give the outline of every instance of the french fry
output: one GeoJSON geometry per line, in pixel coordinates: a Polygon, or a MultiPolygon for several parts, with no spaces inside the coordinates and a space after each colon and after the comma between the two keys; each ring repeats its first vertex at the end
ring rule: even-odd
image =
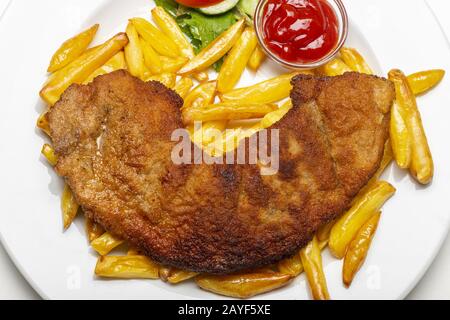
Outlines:
{"type": "Polygon", "coordinates": [[[219,92],[224,93],[231,91],[239,81],[247,65],[250,58],[256,47],[258,42],[256,34],[253,28],[247,27],[242,34],[225,59],[224,63],[222,66],[217,79],[218,83],[217,88],[219,92]]]}
{"type": "Polygon", "coordinates": [[[205,82],[209,81],[209,76],[207,72],[205,71],[200,71],[202,72],[197,72],[192,74],[191,76],[196,80],[201,83],[205,83],[205,82]]]}
{"type": "Polygon", "coordinates": [[[239,274],[224,276],[217,276],[201,275],[196,278],[196,282],[199,287],[205,290],[221,295],[229,297],[245,299],[261,294],[275,290],[289,284],[293,278],[292,276],[279,273],[269,272],[260,272],[262,273],[239,274]]]}
{"type": "Polygon", "coordinates": [[[333,220],[320,228],[317,233],[316,235],[319,242],[328,242],[330,237],[331,230],[336,222],[337,221],[333,220]]]}
{"type": "MultiPolygon", "coordinates": [[[[228,101],[238,101],[241,103],[273,103],[288,98],[292,89],[291,81],[294,76],[299,73],[291,73],[276,77],[249,87],[237,89],[231,91],[224,94],[220,95],[221,100],[225,102],[228,101]]],[[[313,74],[310,72],[303,72],[307,74],[313,74]]]]}
{"type": "Polygon", "coordinates": [[[336,257],[340,259],[344,258],[347,249],[349,244],[355,237],[358,231],[362,226],[366,222],[378,212],[386,201],[393,196],[396,191],[394,187],[387,182],[383,181],[380,181],[370,188],[366,194],[359,196],[349,211],[340,218],[333,227],[330,234],[329,248],[332,254],[336,257]]]}
{"type": "Polygon", "coordinates": [[[389,79],[395,84],[397,96],[397,102],[398,108],[403,111],[408,133],[409,133],[411,141],[411,160],[410,171],[413,177],[421,184],[426,185],[432,181],[434,173],[434,165],[433,160],[425,132],[420,113],[418,109],[416,99],[408,83],[406,76],[399,70],[391,70],[389,73],[389,79]]]}
{"type": "MultiPolygon", "coordinates": [[[[87,49],[77,60],[83,60],[87,57],[93,54],[99,50],[101,46],[101,45],[95,47],[87,49]]],[[[43,86],[44,87],[56,78],[62,71],[70,66],[73,62],[61,70],[49,75],[43,86]]]]}
{"type": "Polygon", "coordinates": [[[248,62],[248,66],[254,71],[257,71],[265,60],[266,60],[267,56],[266,55],[259,45],[258,44],[248,62]]]}
{"type": "Polygon", "coordinates": [[[44,144],[41,151],[42,155],[46,158],[50,165],[55,166],[56,166],[58,160],[54,149],[48,144],[44,144]]]}
{"type": "Polygon", "coordinates": [[[212,81],[201,84],[195,88],[188,94],[184,100],[184,104],[182,108],[183,112],[189,109],[198,109],[203,108],[213,103],[215,98],[217,83],[216,81],[212,81]]]}
{"type": "Polygon", "coordinates": [[[276,105],[266,104],[240,104],[232,102],[233,103],[222,103],[208,106],[201,109],[193,108],[183,111],[183,120],[185,124],[190,124],[196,121],[201,121],[230,120],[253,119],[261,118],[273,111],[277,109],[276,105]]]}
{"type": "Polygon", "coordinates": [[[313,298],[316,300],[329,300],[330,296],[328,291],[327,284],[323,268],[321,251],[317,237],[314,237],[312,241],[303,249],[301,250],[300,255],[303,267],[306,274],[313,298]]]}
{"type": "Polygon", "coordinates": [[[194,58],[195,54],[192,46],[188,40],[184,35],[177,23],[162,7],[157,7],[152,10],[152,15],[154,20],[158,26],[165,34],[169,36],[171,40],[175,43],[180,50],[183,56],[189,59],[194,58]]]}
{"type": "Polygon", "coordinates": [[[203,71],[212,65],[223,57],[234,45],[241,35],[245,25],[245,21],[246,20],[242,19],[237,22],[221,35],[212,42],[195,57],[184,66],[179,72],[180,76],[181,75],[191,74],[196,72],[203,71]]]}
{"type": "Polygon", "coordinates": [[[86,218],[86,231],[89,242],[91,243],[95,240],[97,239],[105,233],[105,231],[103,227],[91,219],[87,217],[86,218]]]}
{"type": "Polygon", "coordinates": [[[182,77],[176,84],[174,88],[174,89],[183,99],[188,95],[190,91],[193,86],[193,80],[187,77],[182,77]]]}
{"type": "Polygon", "coordinates": [[[297,254],[290,258],[280,261],[277,266],[280,273],[290,275],[293,277],[297,277],[298,276],[304,272],[304,270],[301,258],[300,253],[297,253],[297,254]]]}
{"type": "Polygon", "coordinates": [[[124,243],[124,241],[120,239],[119,239],[108,232],[104,233],[104,234],[93,241],[91,243],[92,248],[98,253],[102,256],[106,255],[116,248],[124,243]]]}
{"type": "Polygon", "coordinates": [[[119,279],[159,279],[159,266],[146,257],[142,256],[100,256],[95,269],[95,274],[100,277],[119,279]]]}
{"type": "Polygon", "coordinates": [[[353,48],[345,48],[345,47],[341,49],[340,54],[343,61],[349,68],[356,72],[372,75],[373,73],[372,69],[369,66],[365,60],[357,50],[353,48]]]}
{"type": "Polygon", "coordinates": [[[167,279],[167,283],[168,282],[172,284],[178,284],[194,278],[199,275],[198,273],[180,270],[171,270],[170,274],[167,279]]]}
{"type": "Polygon", "coordinates": [[[159,268],[159,276],[162,281],[167,282],[170,275],[172,271],[172,268],[161,265],[159,268]]]}
{"type": "Polygon", "coordinates": [[[162,65],[162,72],[167,73],[175,73],[178,71],[187,63],[188,59],[184,57],[172,58],[161,56],[160,58],[162,65]]]}
{"type": "Polygon", "coordinates": [[[73,83],[81,83],[87,79],[92,73],[107,62],[122,49],[128,42],[127,34],[121,33],[108,40],[105,44],[85,55],[83,55],[64,68],[59,71],[52,77],[51,81],[47,83],[41,91],[40,95],[45,102],[52,106],[58,101],[62,93],[73,83]]]}
{"type": "Polygon", "coordinates": [[[144,71],[144,59],[143,50],[142,50],[139,36],[134,26],[130,21],[126,29],[126,33],[130,42],[125,46],[124,52],[125,50],[125,57],[129,72],[135,77],[142,78],[144,71]]]}
{"type": "Polygon", "coordinates": [[[345,256],[343,270],[343,283],[349,288],[356,274],[359,270],[363,264],[366,258],[371,244],[379,223],[381,216],[380,211],[367,221],[357,233],[355,237],[349,245],[347,252],[345,256]]]}
{"type": "Polygon", "coordinates": [[[140,40],[141,46],[143,53],[144,58],[144,62],[146,66],[150,71],[153,74],[157,75],[162,73],[162,64],[160,56],[158,54],[148,42],[141,38],[140,40]]]}
{"type": "Polygon", "coordinates": [[[120,51],[104,65],[98,69],[86,79],[83,83],[83,84],[87,84],[91,82],[97,77],[101,75],[104,75],[115,71],[123,69],[127,69],[127,66],[124,53],[123,51],[120,51]]]}
{"type": "Polygon", "coordinates": [[[235,129],[227,129],[222,135],[221,139],[216,140],[209,145],[205,148],[206,152],[214,156],[220,156],[226,153],[230,152],[234,150],[238,147],[241,140],[245,138],[245,133],[240,127],[235,129]]]}
{"type": "Polygon", "coordinates": [[[191,140],[198,146],[202,147],[206,150],[210,150],[215,149],[215,145],[210,147],[210,145],[217,142],[216,139],[216,132],[222,132],[226,129],[227,121],[220,120],[218,121],[213,121],[202,123],[201,130],[196,130],[195,125],[190,125],[186,128],[190,134],[191,140]]]}
{"type": "Polygon", "coordinates": [[[50,131],[50,129],[48,119],[48,111],[44,112],[39,116],[37,123],[37,127],[40,129],[49,136],[51,136],[50,131]]]}
{"type": "Polygon", "coordinates": [[[403,169],[406,169],[410,167],[412,154],[412,140],[407,125],[406,113],[401,109],[397,102],[395,102],[391,109],[390,132],[390,139],[392,146],[394,157],[398,166],[403,169]]]}
{"type": "Polygon", "coordinates": [[[161,31],[145,19],[141,18],[134,18],[130,20],[134,25],[137,31],[142,38],[146,41],[161,55],[169,57],[176,58],[180,56],[180,51],[175,43],[167,36],[161,31]]]}
{"type": "Polygon", "coordinates": [[[176,84],[176,75],[172,73],[163,73],[163,74],[152,76],[152,75],[144,77],[144,81],[148,82],[151,81],[155,81],[159,82],[163,84],[167,87],[170,88],[174,88],[176,84]]]}
{"type": "Polygon", "coordinates": [[[325,240],[323,241],[319,241],[319,247],[322,252],[324,249],[328,247],[329,240],[325,240]]]}
{"type": "Polygon", "coordinates": [[[138,249],[134,247],[130,247],[127,252],[127,255],[130,256],[138,256],[143,255],[141,251],[138,249]]]}
{"type": "Polygon", "coordinates": [[[61,201],[61,206],[62,210],[63,218],[64,229],[67,230],[71,225],[77,215],[79,207],[79,206],[71,190],[68,185],[65,185],[61,201]]]}
{"type": "Polygon", "coordinates": [[[269,113],[261,120],[260,125],[262,129],[266,129],[271,127],[278,122],[283,119],[286,114],[293,108],[292,102],[290,99],[282,105],[279,109],[269,113]]]}
{"type": "Polygon", "coordinates": [[[94,38],[100,25],[96,24],[95,25],[63,43],[53,56],[47,71],[53,73],[61,69],[69,64],[79,57],[88,47],[94,38]]]}
{"type": "Polygon", "coordinates": [[[425,93],[429,91],[435,87],[441,82],[445,75],[445,71],[441,69],[437,69],[435,70],[429,70],[416,73],[412,74],[407,77],[408,82],[414,95],[418,96],[425,93]]]}
{"type": "Polygon", "coordinates": [[[390,140],[388,140],[385,145],[385,146],[381,163],[379,168],[374,176],[374,178],[378,180],[382,175],[388,166],[392,163],[393,159],[393,154],[392,145],[390,140]]]}
{"type": "Polygon", "coordinates": [[[327,76],[337,76],[342,75],[347,72],[351,72],[352,70],[343,60],[339,58],[335,58],[320,68],[320,73],[321,73],[327,76]]]}

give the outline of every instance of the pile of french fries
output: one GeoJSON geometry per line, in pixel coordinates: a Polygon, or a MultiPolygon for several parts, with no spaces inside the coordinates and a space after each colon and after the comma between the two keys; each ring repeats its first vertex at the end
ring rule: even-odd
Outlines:
{"type": "MultiPolygon", "coordinates": [[[[65,42],[54,55],[48,69],[50,75],[40,94],[50,109],[59,99],[63,93],[71,84],[88,84],[97,76],[124,69],[144,81],[158,81],[177,92],[184,100],[182,111],[183,120],[194,142],[213,154],[218,155],[237,147],[239,141],[280,121],[293,106],[289,98],[292,77],[301,72],[288,73],[245,88],[235,88],[246,68],[257,71],[267,57],[258,45],[255,30],[241,19],[197,55],[173,18],[160,6],[151,11],[156,26],[144,18],[130,19],[125,33],[119,33],[101,45],[89,48],[99,27],[95,25],[65,42]],[[210,80],[208,72],[211,66],[222,58],[224,62],[216,80],[210,80]],[[193,123],[203,121],[202,131],[196,131],[193,123]],[[221,140],[210,133],[216,130],[224,132],[221,140]],[[255,120],[245,124],[239,124],[240,120],[255,120]]],[[[381,167],[375,176],[356,198],[351,208],[340,218],[321,228],[309,245],[292,257],[269,267],[249,272],[224,276],[214,276],[190,272],[159,265],[132,248],[123,256],[108,254],[125,243],[86,216],[86,232],[92,247],[100,256],[95,271],[98,277],[126,279],[159,279],[176,284],[192,279],[204,290],[231,297],[246,298],[271,291],[287,285],[305,271],[314,299],[330,299],[322,262],[322,250],[328,247],[333,255],[339,259],[344,259],[343,282],[348,287],[365,260],[380,219],[382,206],[397,190],[387,182],[378,180],[394,158],[400,168],[409,169],[414,178],[422,184],[430,183],[433,175],[433,163],[415,97],[430,90],[440,82],[444,75],[444,70],[429,70],[406,77],[400,70],[392,70],[388,76],[395,84],[397,95],[395,106],[392,110],[391,138],[386,147],[381,167]]],[[[356,49],[344,48],[338,57],[316,70],[303,71],[302,73],[335,76],[351,71],[372,74],[372,70],[356,49]]],[[[65,186],[62,198],[63,224],[68,229],[80,210],[70,188],[65,186]]],[[[57,158],[52,147],[46,143],[41,151],[51,165],[57,165],[57,158]]],[[[51,136],[45,111],[39,118],[37,126],[51,136]]]]}

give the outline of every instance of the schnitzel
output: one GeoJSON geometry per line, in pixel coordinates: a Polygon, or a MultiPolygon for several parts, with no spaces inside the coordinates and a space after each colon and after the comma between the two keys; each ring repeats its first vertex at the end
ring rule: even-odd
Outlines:
{"type": "Polygon", "coordinates": [[[49,121],[51,134],[58,159],[56,170],[65,179],[86,214],[110,232],[126,240],[154,260],[164,265],[197,272],[222,274],[269,265],[292,255],[309,242],[318,228],[340,215],[350,206],[352,200],[379,168],[388,134],[389,113],[394,97],[394,88],[388,80],[355,73],[332,78],[319,78],[312,76],[298,76],[293,81],[292,99],[295,107],[272,128],[280,130],[280,169],[276,175],[262,176],[258,165],[175,165],[171,160],[171,152],[175,145],[171,140],[172,131],[183,127],[180,110],[183,101],[176,93],[157,82],[143,82],[124,71],[117,72],[98,77],[90,85],[72,85],[50,112],[49,121]]]}

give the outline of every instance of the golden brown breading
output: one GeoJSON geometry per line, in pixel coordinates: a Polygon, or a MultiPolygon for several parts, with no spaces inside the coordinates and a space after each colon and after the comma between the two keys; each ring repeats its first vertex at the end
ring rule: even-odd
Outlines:
{"type": "Polygon", "coordinates": [[[123,238],[158,262],[186,270],[220,274],[269,265],[293,254],[306,244],[318,228],[345,211],[358,191],[363,187],[379,167],[385,142],[388,136],[388,112],[394,96],[391,84],[385,80],[354,73],[335,78],[297,77],[294,81],[293,99],[295,107],[273,128],[280,129],[280,172],[273,176],[261,176],[259,167],[251,165],[173,165],[170,152],[175,145],[171,140],[172,131],[182,127],[180,111],[182,100],[174,92],[155,82],[145,83],[121,70],[95,79],[89,86],[71,86],[49,114],[50,129],[59,160],[56,168],[58,173],[65,178],[85,212],[109,231],[123,238]]]}

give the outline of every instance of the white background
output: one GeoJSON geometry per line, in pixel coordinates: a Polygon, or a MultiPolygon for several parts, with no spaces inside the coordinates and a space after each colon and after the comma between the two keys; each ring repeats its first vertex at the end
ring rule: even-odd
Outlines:
{"type": "MultiPolygon", "coordinates": [[[[412,299],[450,299],[450,235],[440,253],[435,261],[423,279],[407,298],[412,299]]],[[[0,244],[0,299],[39,299],[39,297],[27,283],[16,269],[0,244]]],[[[450,2],[446,0],[426,0],[436,15],[449,39],[450,37],[450,20],[448,16],[450,13],[450,2]]],[[[10,0],[0,0],[0,17],[9,4],[10,0]]]]}

